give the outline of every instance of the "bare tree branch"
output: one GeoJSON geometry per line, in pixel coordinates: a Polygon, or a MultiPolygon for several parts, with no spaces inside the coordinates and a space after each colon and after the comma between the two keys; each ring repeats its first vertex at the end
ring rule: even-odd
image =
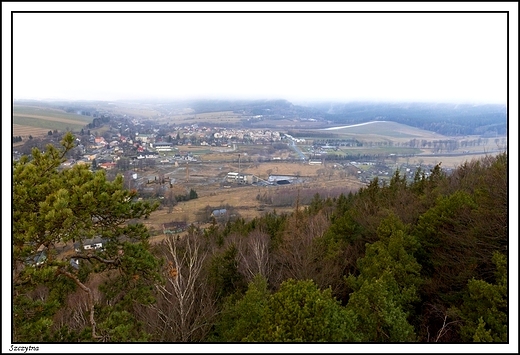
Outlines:
{"type": "Polygon", "coordinates": [[[179,240],[172,236],[165,240],[167,263],[166,275],[167,279],[166,285],[157,285],[156,288],[160,297],[158,297],[158,304],[152,307],[159,317],[164,331],[169,330],[170,339],[164,341],[177,341],[184,342],[195,341],[194,334],[204,328],[209,329],[208,319],[215,313],[214,306],[214,301],[209,294],[209,290],[203,288],[205,284],[202,280],[202,271],[209,251],[204,250],[196,234],[192,233],[179,240]]]}
{"type": "Polygon", "coordinates": [[[95,315],[94,304],[94,300],[92,292],[90,288],[89,288],[80,281],[77,276],[63,269],[58,269],[58,273],[62,274],[68,277],[74,281],[82,290],[86,292],[88,296],[89,306],[90,318],[89,318],[92,329],[92,337],[95,339],[100,339],[103,337],[96,335],[96,324],[94,316],[95,315]]]}

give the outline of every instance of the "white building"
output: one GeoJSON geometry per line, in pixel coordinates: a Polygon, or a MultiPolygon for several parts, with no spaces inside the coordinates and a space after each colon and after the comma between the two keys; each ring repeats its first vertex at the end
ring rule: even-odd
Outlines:
{"type": "Polygon", "coordinates": [[[229,172],[226,177],[226,182],[236,182],[238,180],[238,176],[239,174],[235,172],[229,172]]]}
{"type": "Polygon", "coordinates": [[[173,151],[173,145],[172,143],[164,142],[157,142],[150,145],[157,151],[173,151]]]}

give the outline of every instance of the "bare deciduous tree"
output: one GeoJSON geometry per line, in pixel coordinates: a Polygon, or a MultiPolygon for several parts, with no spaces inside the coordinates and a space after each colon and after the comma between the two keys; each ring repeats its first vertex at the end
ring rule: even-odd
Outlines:
{"type": "Polygon", "coordinates": [[[313,216],[309,216],[305,219],[301,219],[300,212],[296,211],[290,222],[284,236],[284,240],[277,254],[277,259],[279,274],[277,277],[280,281],[288,278],[292,278],[297,280],[312,279],[316,281],[321,278],[319,274],[322,273],[321,260],[321,255],[324,251],[320,249],[316,243],[316,239],[321,238],[331,223],[320,213],[313,216]]]}
{"type": "Polygon", "coordinates": [[[460,324],[460,320],[456,319],[448,321],[453,315],[445,306],[438,304],[426,303],[425,305],[428,309],[427,313],[435,322],[438,329],[433,336],[430,334],[430,330],[428,326],[426,326],[426,342],[453,342],[453,336],[456,336],[457,332],[457,325],[460,324]]]}
{"type": "Polygon", "coordinates": [[[268,234],[257,230],[254,230],[249,234],[247,238],[241,238],[237,239],[237,246],[239,251],[240,263],[240,269],[245,276],[247,281],[251,282],[255,276],[259,274],[268,279],[272,269],[272,264],[269,250],[270,238],[268,234]]]}
{"type": "Polygon", "coordinates": [[[150,307],[157,317],[158,327],[162,329],[160,341],[171,341],[186,342],[201,341],[207,334],[211,327],[211,318],[216,314],[215,305],[211,293],[203,279],[204,265],[208,252],[202,245],[199,234],[191,230],[185,237],[181,238],[171,236],[164,241],[167,265],[165,271],[166,285],[156,285],[158,293],[157,303],[150,307]]]}

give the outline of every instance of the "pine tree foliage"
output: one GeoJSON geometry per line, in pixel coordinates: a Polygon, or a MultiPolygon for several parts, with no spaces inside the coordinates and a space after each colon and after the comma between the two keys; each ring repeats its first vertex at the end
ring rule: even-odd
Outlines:
{"type": "Polygon", "coordinates": [[[356,323],[356,328],[363,341],[376,342],[401,341],[411,341],[416,340],[413,327],[407,320],[412,303],[418,300],[418,288],[421,283],[420,272],[421,266],[415,259],[413,255],[418,246],[417,240],[406,232],[406,226],[394,215],[390,215],[387,219],[383,220],[378,229],[379,241],[367,246],[366,255],[358,260],[360,274],[356,277],[351,275],[347,278],[347,282],[354,291],[350,296],[346,309],[349,311],[349,315],[356,323]]]}
{"type": "Polygon", "coordinates": [[[495,279],[495,283],[492,284],[482,280],[471,279],[467,285],[467,293],[464,298],[464,302],[461,308],[461,316],[464,322],[461,328],[461,333],[463,340],[467,341],[486,342],[508,342],[507,321],[507,260],[505,256],[499,252],[495,252],[493,256],[493,261],[496,266],[495,279]]]}
{"type": "Polygon", "coordinates": [[[270,342],[349,342],[357,340],[345,310],[332,295],[330,289],[321,291],[312,280],[302,280],[298,281],[291,279],[283,282],[279,290],[271,294],[268,294],[266,280],[259,276],[250,285],[244,297],[233,304],[229,304],[225,311],[222,322],[218,327],[222,331],[223,341],[270,342]]]}
{"type": "Polygon", "coordinates": [[[67,295],[77,288],[81,289],[87,297],[90,338],[94,340],[111,340],[111,335],[101,326],[96,329],[97,318],[95,309],[100,306],[100,300],[89,285],[97,274],[115,275],[109,270],[118,270],[120,276],[114,277],[106,284],[107,303],[132,305],[130,300],[144,302],[152,301],[148,296],[152,283],[158,281],[158,260],[149,252],[148,233],[143,224],[127,222],[147,217],[157,207],[146,202],[135,201],[136,193],[123,189],[123,180],[120,175],[113,182],[107,181],[103,171],[92,173],[87,165],[76,165],[69,169],[61,169],[60,165],[73,147],[74,137],[69,133],[64,136],[59,149],[49,144],[44,152],[34,148],[31,156],[24,156],[13,164],[13,258],[14,338],[18,341],[37,341],[40,336],[50,341],[58,326],[53,321],[53,316],[67,302],[67,295]],[[104,245],[100,248],[84,249],[86,243],[95,238],[104,245]],[[34,317],[30,309],[46,310],[34,317]]]}

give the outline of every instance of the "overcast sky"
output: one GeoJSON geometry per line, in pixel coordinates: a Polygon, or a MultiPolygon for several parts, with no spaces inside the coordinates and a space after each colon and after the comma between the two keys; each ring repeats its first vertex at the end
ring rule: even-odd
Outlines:
{"type": "Polygon", "coordinates": [[[343,100],[506,103],[507,87],[507,18],[505,13],[136,13],[15,13],[13,19],[13,98],[108,100],[150,98],[279,98],[298,103],[311,100],[343,100]]]}

